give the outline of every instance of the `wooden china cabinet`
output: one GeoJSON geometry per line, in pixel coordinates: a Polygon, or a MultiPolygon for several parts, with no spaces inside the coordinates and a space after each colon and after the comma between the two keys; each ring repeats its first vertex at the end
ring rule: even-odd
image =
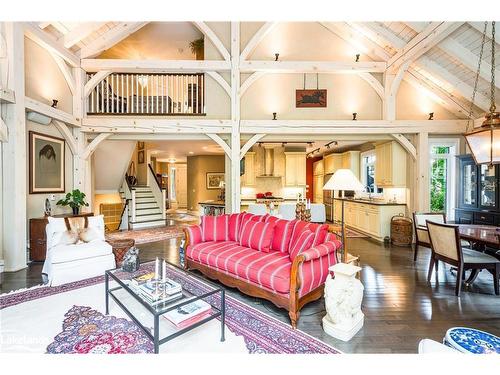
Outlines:
{"type": "Polygon", "coordinates": [[[471,155],[457,156],[459,165],[458,196],[458,203],[455,216],[457,223],[464,224],[469,224],[500,225],[500,165],[495,165],[490,169],[487,164],[476,165],[471,155]]]}

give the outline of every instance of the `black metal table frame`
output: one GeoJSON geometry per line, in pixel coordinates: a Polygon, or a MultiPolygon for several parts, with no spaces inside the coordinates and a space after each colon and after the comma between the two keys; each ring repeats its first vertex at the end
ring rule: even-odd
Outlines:
{"type": "Polygon", "coordinates": [[[109,315],[109,295],[115,302],[142,330],[154,343],[154,353],[159,354],[159,346],[193,329],[219,317],[221,321],[221,342],[225,342],[225,290],[213,283],[203,279],[170,263],[167,263],[171,266],[208,285],[215,289],[199,296],[194,296],[178,303],[172,302],[172,306],[161,311],[157,311],[147,302],[143,299],[113,273],[116,269],[105,271],[105,293],[106,315],[109,315]],[[165,337],[160,339],[159,334],[159,320],[160,316],[172,310],[191,303],[197,300],[206,298],[217,293],[221,293],[221,308],[219,309],[211,304],[211,306],[216,312],[202,320],[183,328],[179,329],[173,333],[165,337]],[[154,319],[154,323],[153,334],[151,334],[150,329],[144,326],[125,306],[113,292],[122,288],[126,291],[153,315],[154,319]],[[110,277],[120,285],[109,290],[109,279],[110,277]]]}

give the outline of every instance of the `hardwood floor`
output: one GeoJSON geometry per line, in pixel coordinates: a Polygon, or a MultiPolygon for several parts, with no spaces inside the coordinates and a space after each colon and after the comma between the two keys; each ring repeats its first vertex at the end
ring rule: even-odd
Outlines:
{"type": "MultiPolygon", "coordinates": [[[[314,336],[347,353],[416,353],[419,340],[425,337],[441,341],[447,329],[454,326],[468,326],[500,335],[500,297],[494,295],[492,276],[483,270],[472,287],[463,289],[460,299],[454,296],[455,277],[448,266],[440,265],[438,284],[434,277],[429,285],[426,280],[426,276],[430,253],[430,249],[420,248],[418,261],[413,263],[413,252],[412,248],[396,247],[386,247],[376,242],[361,238],[348,239],[350,252],[360,256],[362,268],[361,280],[365,288],[362,308],[365,315],[364,327],[351,341],[346,343],[332,338],[324,333],[321,326],[321,320],[325,313],[323,300],[317,301],[306,306],[302,311],[298,328],[314,336]]],[[[13,273],[4,273],[1,288],[3,292],[40,284],[41,264],[32,264],[25,270],[13,273]]],[[[153,260],[156,256],[163,257],[174,264],[179,262],[178,248],[180,239],[174,239],[153,243],[139,245],[141,261],[153,260]]],[[[276,318],[288,323],[288,315],[285,310],[277,308],[269,302],[246,296],[234,289],[229,288],[227,293],[276,318]]]]}

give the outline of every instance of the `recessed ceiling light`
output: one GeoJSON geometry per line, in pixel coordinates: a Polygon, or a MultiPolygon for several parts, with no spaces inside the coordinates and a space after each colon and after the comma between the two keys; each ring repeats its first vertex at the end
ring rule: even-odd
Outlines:
{"type": "Polygon", "coordinates": [[[195,153],[193,151],[189,151],[190,156],[191,155],[195,153]]]}

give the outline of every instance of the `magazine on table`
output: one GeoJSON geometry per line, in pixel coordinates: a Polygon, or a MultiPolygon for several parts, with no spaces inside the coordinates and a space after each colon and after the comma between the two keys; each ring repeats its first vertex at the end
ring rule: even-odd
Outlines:
{"type": "Polygon", "coordinates": [[[202,300],[197,300],[193,302],[186,305],[181,306],[175,309],[164,314],[163,317],[178,327],[182,327],[191,324],[204,318],[210,315],[212,309],[211,305],[206,302],[202,300]]]}
{"type": "Polygon", "coordinates": [[[147,294],[140,291],[139,290],[139,295],[147,302],[151,305],[154,306],[164,303],[175,301],[175,300],[183,298],[183,293],[181,292],[171,295],[163,294],[157,295],[157,299],[153,299],[147,294]]]}

